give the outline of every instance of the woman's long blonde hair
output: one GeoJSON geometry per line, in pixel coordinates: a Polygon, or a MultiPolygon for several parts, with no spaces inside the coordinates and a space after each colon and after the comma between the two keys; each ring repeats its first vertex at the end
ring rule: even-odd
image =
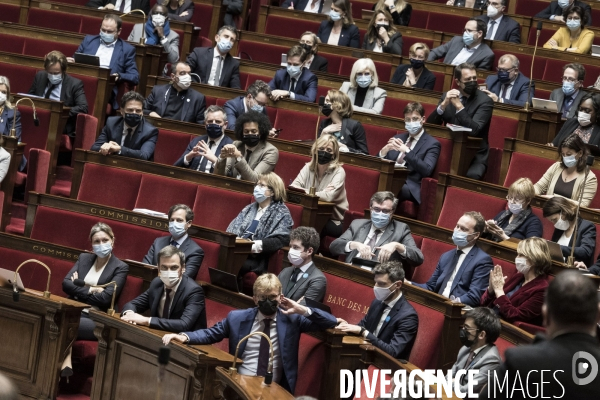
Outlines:
{"type": "Polygon", "coordinates": [[[7,89],[7,94],[5,104],[7,108],[12,109],[13,107],[12,103],[10,101],[11,90],[10,87],[10,83],[7,77],[3,76],[0,76],[0,85],[5,85],[7,89]]]}
{"type": "Polygon", "coordinates": [[[336,137],[330,134],[324,134],[319,137],[313,144],[311,148],[311,154],[312,158],[310,162],[309,169],[316,173],[318,164],[318,150],[319,148],[327,146],[328,144],[332,144],[333,150],[333,157],[329,165],[328,169],[334,169],[343,164],[339,160],[340,155],[339,146],[338,142],[336,137]]]}

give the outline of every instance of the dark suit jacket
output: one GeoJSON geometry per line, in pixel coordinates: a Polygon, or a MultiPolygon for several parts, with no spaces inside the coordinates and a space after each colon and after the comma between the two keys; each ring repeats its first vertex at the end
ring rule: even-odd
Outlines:
{"type": "MultiPolygon", "coordinates": [[[[402,53],[403,41],[401,32],[397,32],[390,37],[388,44],[382,47],[382,52],[387,53],[401,55],[402,53]]],[[[368,50],[372,51],[375,47],[376,43],[376,39],[371,43],[369,42],[367,34],[364,35],[363,40],[362,48],[368,50]]]]}
{"type": "MultiPolygon", "coordinates": [[[[63,79],[61,89],[60,99],[65,107],[70,107],[69,117],[65,126],[64,133],[74,137],[76,125],[76,120],[78,113],[88,113],[88,106],[82,81],[67,74],[63,74],[63,79]]],[[[43,70],[37,72],[28,94],[39,96],[44,96],[45,91],[50,85],[47,73],[43,70]]]]}
{"type": "MultiPolygon", "coordinates": [[[[512,234],[510,237],[523,240],[524,239],[532,237],[542,237],[543,233],[543,226],[538,216],[537,216],[532,212],[512,234]]],[[[503,223],[498,225],[504,229],[509,225],[508,219],[503,223]]],[[[495,216],[494,219],[497,222],[504,211],[502,211],[495,216]]],[[[491,235],[487,234],[484,234],[483,237],[493,240],[491,235]]]]}
{"type": "MultiPolygon", "coordinates": [[[[482,294],[487,289],[489,282],[489,273],[493,267],[493,263],[491,257],[476,245],[475,245],[466,256],[462,263],[453,280],[450,292],[450,295],[460,299],[461,303],[475,307],[479,305],[482,294]]],[[[434,272],[429,280],[425,284],[413,283],[413,285],[441,294],[445,288],[442,285],[446,277],[453,272],[452,261],[455,255],[456,249],[452,249],[441,256],[434,272]]]]}
{"type": "MultiPolygon", "coordinates": [[[[486,6],[486,0],[475,0],[473,7],[473,9],[478,9],[485,10],[486,6]]],[[[456,0],[454,4],[455,7],[465,7],[466,0],[456,0]]]]}
{"type": "MultiPolygon", "coordinates": [[[[15,133],[17,138],[20,143],[21,141],[22,128],[20,118],[20,112],[14,109],[10,109],[5,106],[3,111],[0,115],[0,135],[10,136],[10,130],[12,129],[13,119],[15,123],[15,133]]],[[[25,155],[23,155],[19,167],[19,171],[24,171],[26,166],[27,162],[25,155]]]]}
{"type": "MultiPolygon", "coordinates": [[[[244,100],[245,96],[241,96],[228,100],[223,106],[223,108],[227,117],[227,129],[235,130],[235,123],[238,117],[245,113],[244,100]]],[[[266,116],[268,116],[267,112],[264,106],[262,112],[266,116]]]]}
{"type": "MultiPolygon", "coordinates": [[[[314,102],[316,98],[318,85],[318,77],[308,70],[303,67],[301,75],[298,78],[293,92],[295,93],[295,99],[310,102],[314,102]]],[[[286,69],[279,69],[276,73],[272,80],[269,83],[271,90],[289,90],[291,78],[286,69]]]]}
{"type": "MultiPolygon", "coordinates": [[[[335,317],[321,310],[313,308],[310,316],[306,317],[295,314],[287,315],[278,310],[276,322],[283,372],[282,379],[279,384],[293,393],[298,379],[298,353],[300,334],[304,332],[318,331],[332,328],[338,323],[335,317]]],[[[186,333],[189,338],[189,344],[211,344],[219,342],[225,338],[229,338],[229,353],[234,355],[240,339],[249,334],[259,309],[255,307],[244,310],[234,310],[228,313],[227,317],[210,328],[186,333]]],[[[239,357],[244,360],[244,352],[247,341],[240,343],[239,352],[239,357]]]]}
{"type": "MultiPolygon", "coordinates": [[[[80,287],[75,285],[71,278],[76,271],[78,274],[78,279],[84,279],[92,267],[97,257],[95,254],[87,253],[81,253],[78,260],[63,280],[62,288],[69,298],[98,308],[105,312],[110,307],[114,290],[114,285],[107,286],[101,293],[97,293],[89,294],[89,286],[80,287]]],[[[116,304],[125,284],[128,272],[128,265],[120,260],[112,254],[98,281],[98,285],[102,285],[114,281],[117,283],[117,292],[115,300],[116,304]]]]}
{"type": "MultiPolygon", "coordinates": [[[[142,118],[141,122],[134,133],[132,146],[129,148],[122,146],[120,155],[127,157],[136,158],[144,160],[152,160],[158,135],[158,129],[142,118]]],[[[101,146],[105,143],[113,141],[120,145],[123,133],[124,122],[124,118],[119,116],[108,117],[106,124],[102,130],[96,141],[91,148],[92,151],[99,151],[101,146]]]]}
{"type": "MultiPolygon", "coordinates": [[[[558,3],[558,1],[552,1],[546,8],[535,15],[534,18],[549,19],[553,15],[558,16],[562,16],[563,10],[558,3]]],[[[574,6],[578,6],[582,8],[588,15],[588,26],[592,26],[592,18],[591,7],[586,3],[576,0],[575,0],[573,4],[574,6]]]]}
{"type": "MultiPolygon", "coordinates": [[[[201,156],[194,157],[187,167],[184,165],[184,159],[187,154],[192,151],[195,146],[201,141],[208,143],[210,140],[207,135],[203,135],[192,140],[180,158],[175,162],[174,166],[176,166],[184,168],[188,168],[193,170],[197,170],[201,162],[203,157],[201,156]]],[[[224,135],[215,152],[215,156],[219,156],[222,149],[224,145],[233,143],[233,141],[228,135],[224,135]]],[[[214,170],[214,164],[210,168],[211,174],[214,170]]]]}
{"type": "Polygon", "coordinates": [[[328,60],[324,57],[318,55],[314,55],[314,57],[309,69],[311,71],[316,71],[327,72],[328,70],[328,60]]]}
{"type": "MultiPolygon", "coordinates": [[[[515,81],[509,97],[509,99],[504,100],[504,103],[523,107],[524,106],[528,96],[528,88],[530,80],[521,73],[520,72],[515,81]]],[[[489,91],[499,96],[501,91],[502,85],[497,75],[489,75],[485,82],[489,91]]],[[[532,81],[529,99],[531,105],[531,98],[533,98],[535,93],[535,83],[532,81]]]]}
{"type": "MultiPolygon", "coordinates": [[[[131,3],[131,10],[140,9],[147,15],[150,13],[150,0],[132,0],[131,3]]],[[[109,3],[114,5],[116,4],[116,0],[110,0],[109,3]]]]}
{"type": "MultiPolygon", "coordinates": [[[[204,112],[206,108],[205,96],[193,89],[188,88],[185,95],[185,99],[181,114],[181,121],[202,124],[204,123],[204,112]]],[[[147,115],[151,112],[155,112],[162,117],[166,109],[168,99],[170,94],[170,90],[175,90],[170,83],[165,85],[154,86],[150,94],[145,101],[144,106],[144,114],[147,115]]]]}
{"type": "MultiPolygon", "coordinates": [[[[566,120],[558,133],[552,142],[555,147],[558,147],[562,141],[574,133],[575,129],[579,128],[579,122],[576,116],[566,120]]],[[[589,142],[588,143],[593,145],[600,146],[600,126],[597,124],[593,124],[593,127],[589,142]]]]}
{"type": "Polygon", "coordinates": [[[469,383],[471,382],[473,393],[479,393],[482,388],[487,385],[488,380],[488,376],[493,377],[493,371],[499,368],[502,361],[497,347],[493,344],[485,344],[487,345],[476,354],[468,366],[464,367],[470,355],[471,348],[466,346],[462,346],[459,351],[456,361],[452,367],[452,377],[458,377],[458,372],[462,370],[466,371],[471,370],[478,371],[470,378],[467,373],[458,378],[461,391],[466,394],[469,388],[469,383]]]}
{"type": "MultiPolygon", "coordinates": [[[[213,55],[215,51],[213,47],[206,48],[196,47],[188,57],[187,62],[191,68],[191,72],[199,75],[202,80],[202,83],[208,83],[212,66],[214,59],[213,55]]],[[[239,61],[235,59],[228,53],[223,61],[223,64],[221,73],[219,86],[227,87],[237,89],[241,89],[239,69],[239,61]]]]}
{"type": "MultiPolygon", "coordinates": [[[[578,106],[582,98],[587,92],[580,88],[577,95],[572,103],[567,115],[567,119],[577,117],[578,106]]],[[[561,112],[565,96],[562,88],[558,88],[553,90],[550,95],[549,100],[556,101],[557,105],[558,112],[561,112]]]]}
{"type": "MultiPolygon", "coordinates": [[[[391,13],[393,19],[394,25],[399,26],[408,26],[410,22],[412,13],[412,8],[411,4],[405,3],[404,9],[399,13],[396,9],[391,12],[387,6],[386,10],[391,13]]],[[[373,3],[372,10],[374,11],[378,3],[379,2],[373,3]]]]}
{"type": "MultiPolygon", "coordinates": [[[[575,245],[574,256],[575,260],[584,262],[586,266],[592,265],[594,261],[594,256],[596,240],[596,230],[595,225],[591,222],[580,218],[579,221],[577,233],[577,241],[575,245]]],[[[571,252],[571,248],[573,245],[573,234],[570,239],[569,246],[561,246],[562,253],[565,258],[570,256],[571,252]]],[[[557,242],[565,231],[554,229],[551,241],[557,242]]]]}
{"type": "Polygon", "coordinates": [[[158,329],[177,333],[194,329],[203,329],[207,327],[206,317],[204,293],[202,288],[190,277],[183,275],[180,284],[172,299],[171,305],[169,313],[169,318],[159,318],[159,306],[161,298],[164,293],[164,284],[159,277],[154,278],[151,283],[149,289],[125,305],[123,309],[122,313],[129,310],[140,314],[150,310],[151,322],[149,327],[153,329],[158,329]]]}
{"type": "Polygon", "coordinates": [[[369,331],[367,338],[372,344],[389,354],[394,358],[408,360],[412,349],[418,328],[418,316],[415,310],[403,294],[397,301],[393,308],[389,312],[377,336],[373,333],[376,329],[385,308],[385,303],[376,299],[373,300],[366,315],[358,324],[369,331]]]}
{"type": "MultiPolygon", "coordinates": [[[[441,149],[441,145],[439,141],[425,132],[424,132],[412,150],[404,157],[405,165],[409,172],[406,183],[412,195],[420,204],[421,200],[420,192],[422,179],[431,176],[436,166],[441,149]]],[[[396,161],[401,153],[395,150],[390,150],[383,159],[396,161]]],[[[394,138],[399,138],[406,144],[409,134],[407,133],[394,135],[394,138]]]]}
{"type": "Polygon", "coordinates": [[[595,274],[600,276],[600,253],[594,265],[586,265],[591,273],[595,274]]]}
{"type": "Polygon", "coordinates": [[[504,289],[505,295],[498,298],[495,297],[494,293],[490,294],[486,289],[481,299],[481,306],[486,306],[492,308],[498,307],[502,319],[508,322],[513,323],[517,321],[524,322],[540,326],[542,325],[542,306],[544,302],[545,291],[548,286],[548,277],[544,274],[538,276],[526,285],[521,287],[509,298],[506,294],[513,290],[516,286],[524,281],[524,275],[518,272],[505,282],[504,289]]]}
{"type": "MultiPolygon", "coordinates": [[[[349,148],[350,152],[368,155],[369,153],[366,140],[366,134],[361,122],[349,118],[343,118],[342,121],[341,135],[338,141],[345,144],[349,148]]],[[[332,124],[332,120],[329,118],[321,121],[319,128],[319,137],[323,129],[332,124]]]]}
{"type": "MultiPolygon", "coordinates": [[[[339,46],[344,46],[348,47],[359,48],[360,44],[360,35],[359,30],[357,26],[353,24],[342,27],[338,43],[339,46]]],[[[333,22],[327,20],[323,20],[320,25],[317,34],[322,43],[327,43],[333,27],[333,22]]]]}
{"type": "MultiPolygon", "coordinates": [[[[416,83],[415,87],[421,89],[433,90],[435,86],[436,80],[436,76],[430,71],[425,67],[423,67],[423,70],[416,83]]],[[[406,79],[406,71],[412,66],[409,64],[402,64],[397,67],[393,76],[391,80],[391,83],[402,85],[406,79]]]]}
{"type": "Polygon", "coordinates": [[[184,0],[183,4],[179,6],[175,12],[171,14],[171,10],[168,5],[166,6],[169,12],[168,17],[169,20],[173,20],[185,22],[190,22],[193,17],[195,6],[194,2],[191,0],[184,0]],[[188,15],[182,17],[180,16],[184,11],[188,11],[188,15]]]}
{"type": "MultiPolygon", "coordinates": [[[[465,45],[462,36],[455,36],[450,41],[435,48],[431,51],[428,57],[428,61],[434,61],[443,57],[443,62],[446,64],[451,64],[455,57],[458,55],[465,45]]],[[[468,58],[467,62],[474,64],[477,69],[490,70],[493,68],[495,55],[486,43],[481,43],[471,56],[468,58]]]]}
{"type": "MultiPolygon", "coordinates": [[[[327,281],[323,273],[317,268],[313,262],[304,274],[299,274],[295,284],[289,293],[287,293],[286,297],[296,301],[303,297],[311,299],[318,302],[323,302],[326,289],[327,281]]],[[[294,267],[283,268],[278,277],[282,285],[284,293],[290,280],[294,267]]]]}
{"type": "MultiPolygon", "coordinates": [[[[539,334],[533,344],[519,346],[507,349],[505,355],[505,361],[497,371],[497,379],[490,382],[498,382],[495,387],[489,387],[489,397],[488,390],[483,390],[479,398],[502,399],[532,399],[532,393],[540,393],[540,383],[543,382],[543,393],[552,393],[565,399],[595,399],[600,398],[600,374],[590,383],[583,385],[576,384],[573,379],[577,372],[576,368],[583,362],[591,364],[576,353],[588,353],[598,364],[600,359],[600,349],[597,338],[586,333],[568,332],[558,335],[549,341],[539,334]],[[523,384],[514,387],[522,387],[523,389],[512,390],[513,384],[506,385],[501,389],[502,382],[519,382],[520,378],[523,384]],[[553,377],[547,379],[549,371],[553,371],[553,377]],[[528,379],[523,379],[524,375],[528,379]]],[[[589,373],[581,377],[589,377],[589,373]]]]}
{"type": "MultiPolygon", "coordinates": [[[[299,1],[291,0],[285,0],[281,6],[282,8],[286,8],[290,7],[293,2],[293,6],[294,10],[300,11],[304,11],[306,7],[311,0],[297,0],[299,1]]],[[[321,14],[322,12],[324,1],[321,1],[319,7],[318,12],[316,13],[321,14]]]]}
{"type": "MultiPolygon", "coordinates": [[[[482,139],[479,149],[474,159],[475,163],[487,165],[487,161],[489,154],[489,150],[488,135],[494,104],[493,100],[482,91],[477,90],[475,94],[469,97],[466,102],[464,109],[457,114],[456,109],[450,102],[442,115],[438,115],[437,108],[431,113],[426,122],[440,125],[443,123],[448,124],[448,123],[471,128],[473,132],[469,132],[469,136],[478,137],[482,139]]],[[[438,105],[444,100],[446,93],[444,93],[438,105]]]]}
{"type": "MultiPolygon", "coordinates": [[[[511,18],[506,15],[503,15],[499,25],[495,29],[494,41],[503,41],[521,44],[521,39],[520,26],[518,22],[511,18]]],[[[486,24],[489,24],[490,17],[484,14],[476,18],[483,20],[486,24]]]]}
{"type": "MultiPolygon", "coordinates": [[[[185,255],[185,270],[184,274],[195,280],[202,263],[204,256],[204,251],[195,241],[188,236],[180,246],[179,248],[185,255]]],[[[142,262],[148,264],[158,266],[158,254],[163,248],[169,245],[172,239],[171,235],[156,238],[142,262]]]]}

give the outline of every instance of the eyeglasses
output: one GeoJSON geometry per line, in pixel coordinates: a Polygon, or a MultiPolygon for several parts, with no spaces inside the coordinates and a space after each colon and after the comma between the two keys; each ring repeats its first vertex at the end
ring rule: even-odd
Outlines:
{"type": "Polygon", "coordinates": [[[563,82],[566,81],[573,83],[578,82],[578,79],[577,79],[570,77],[563,76],[562,79],[563,82]]]}
{"type": "Polygon", "coordinates": [[[258,101],[256,98],[257,97],[252,96],[252,98],[259,106],[266,107],[267,105],[266,103],[258,101]]]}
{"type": "Polygon", "coordinates": [[[459,326],[459,329],[463,329],[468,331],[477,330],[479,329],[477,328],[470,327],[464,324],[459,326]]]}
{"type": "Polygon", "coordinates": [[[521,203],[521,204],[525,202],[525,199],[521,198],[517,198],[508,196],[506,196],[506,200],[512,203],[521,203]]]}
{"type": "Polygon", "coordinates": [[[394,211],[390,209],[382,209],[378,207],[371,207],[371,210],[375,212],[381,212],[388,215],[392,213],[394,211]]]}
{"type": "Polygon", "coordinates": [[[263,295],[258,295],[257,297],[259,301],[263,301],[267,299],[271,300],[269,301],[274,301],[278,299],[280,296],[280,294],[276,294],[278,295],[271,295],[267,296],[263,295]]]}
{"type": "Polygon", "coordinates": [[[500,72],[509,72],[515,69],[515,67],[512,67],[507,69],[505,68],[497,68],[497,71],[500,72]]]}

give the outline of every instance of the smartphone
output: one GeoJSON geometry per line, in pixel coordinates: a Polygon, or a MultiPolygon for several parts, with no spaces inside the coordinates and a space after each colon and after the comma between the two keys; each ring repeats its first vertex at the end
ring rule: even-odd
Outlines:
{"type": "Polygon", "coordinates": [[[281,65],[283,66],[287,66],[287,54],[282,54],[281,57],[281,65]]]}
{"type": "Polygon", "coordinates": [[[485,84],[480,84],[479,86],[479,90],[483,90],[481,91],[487,90],[487,85],[485,84]]]}

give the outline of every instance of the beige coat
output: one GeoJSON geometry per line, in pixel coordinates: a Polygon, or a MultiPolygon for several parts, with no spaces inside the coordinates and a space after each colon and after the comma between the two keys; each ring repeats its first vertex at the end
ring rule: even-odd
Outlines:
{"type": "Polygon", "coordinates": [[[354,106],[354,102],[356,97],[357,88],[352,88],[350,82],[344,82],[339,90],[348,95],[353,105],[353,110],[356,112],[361,112],[375,114],[381,114],[383,110],[387,94],[386,90],[376,87],[370,87],[367,91],[362,107],[354,106]]]}
{"type": "MultiPolygon", "coordinates": [[[[316,195],[323,201],[334,203],[335,205],[331,219],[335,221],[343,221],[344,213],[349,207],[345,187],[345,170],[340,166],[333,169],[328,169],[322,179],[315,182],[316,195]]],[[[313,183],[315,174],[309,168],[310,163],[307,163],[302,169],[291,185],[295,187],[302,188],[308,193],[313,183]]]]}
{"type": "Polygon", "coordinates": [[[240,141],[234,141],[233,143],[242,155],[239,162],[234,157],[229,157],[224,159],[219,158],[216,166],[214,170],[216,174],[228,176],[236,178],[239,174],[242,180],[257,182],[260,174],[271,172],[275,169],[279,156],[278,149],[268,142],[259,142],[250,155],[248,162],[245,159],[245,145],[240,141]]]}
{"type": "MultiPolygon", "coordinates": [[[[561,162],[557,162],[549,167],[540,180],[534,184],[536,195],[553,195],[555,186],[558,179],[564,168],[561,162]]],[[[597,179],[594,173],[591,170],[588,175],[583,193],[583,196],[581,206],[588,207],[596,194],[597,188],[597,179]]],[[[578,174],[574,185],[573,194],[571,199],[578,200],[584,177],[584,172],[578,174]]]]}

